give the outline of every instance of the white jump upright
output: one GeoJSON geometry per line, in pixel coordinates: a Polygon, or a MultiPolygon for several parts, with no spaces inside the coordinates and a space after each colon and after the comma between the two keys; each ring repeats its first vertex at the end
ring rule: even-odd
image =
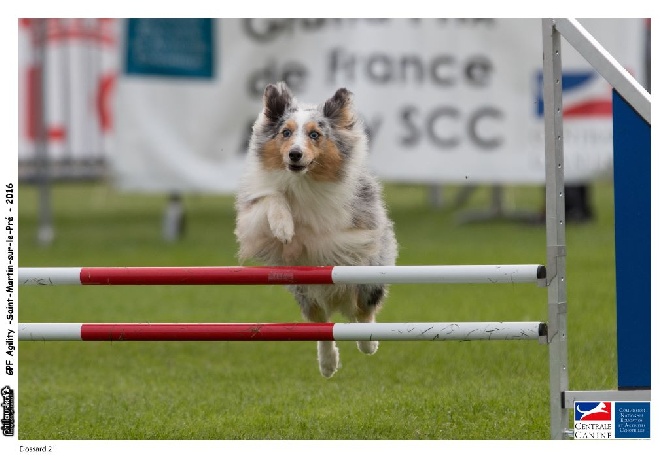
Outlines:
{"type": "Polygon", "coordinates": [[[549,360],[550,409],[551,439],[563,439],[569,422],[568,411],[563,409],[561,395],[568,387],[567,343],[566,239],[565,234],[565,209],[562,104],[562,73],[561,36],[555,32],[553,19],[542,19],[543,56],[543,86],[545,131],[546,223],[546,257],[548,297],[547,313],[549,360]]]}

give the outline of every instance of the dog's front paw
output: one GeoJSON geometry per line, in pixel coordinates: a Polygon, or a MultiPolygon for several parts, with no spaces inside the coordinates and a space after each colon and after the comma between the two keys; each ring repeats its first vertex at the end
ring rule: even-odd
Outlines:
{"type": "Polygon", "coordinates": [[[284,244],[288,244],[292,239],[294,235],[294,223],[290,214],[282,209],[281,210],[269,213],[268,219],[271,231],[275,238],[276,238],[284,244]]]}
{"type": "Polygon", "coordinates": [[[278,221],[270,224],[271,231],[276,238],[284,244],[290,243],[294,235],[294,229],[293,222],[289,220],[290,221],[278,221]]]}

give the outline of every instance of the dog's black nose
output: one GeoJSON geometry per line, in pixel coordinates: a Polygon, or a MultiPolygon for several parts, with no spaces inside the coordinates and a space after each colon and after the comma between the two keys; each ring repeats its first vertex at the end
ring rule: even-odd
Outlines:
{"type": "Polygon", "coordinates": [[[288,155],[290,160],[294,162],[298,162],[303,157],[302,152],[298,149],[293,149],[291,150],[290,150],[288,155]]]}

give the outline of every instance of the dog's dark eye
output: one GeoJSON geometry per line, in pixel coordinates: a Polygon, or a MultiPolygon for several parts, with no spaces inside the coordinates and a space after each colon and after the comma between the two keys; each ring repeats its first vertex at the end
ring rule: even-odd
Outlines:
{"type": "Polygon", "coordinates": [[[320,135],[319,133],[315,131],[311,131],[309,134],[309,137],[314,140],[318,139],[320,135]]]}
{"type": "Polygon", "coordinates": [[[287,138],[291,136],[291,131],[288,129],[284,129],[282,132],[282,136],[285,138],[287,138]]]}

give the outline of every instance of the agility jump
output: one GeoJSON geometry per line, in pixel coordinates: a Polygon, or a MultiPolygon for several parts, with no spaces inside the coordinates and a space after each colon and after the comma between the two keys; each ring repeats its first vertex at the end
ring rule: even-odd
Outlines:
{"type": "MultiPolygon", "coordinates": [[[[468,322],[456,323],[440,322],[436,323],[256,323],[244,324],[222,323],[22,323],[19,327],[19,340],[26,341],[326,341],[446,341],[497,340],[539,340],[547,335],[546,323],[539,322],[468,322]]],[[[526,264],[522,265],[448,265],[426,266],[323,266],[247,267],[232,266],[218,267],[91,267],[19,268],[18,275],[20,285],[255,285],[328,284],[423,283],[536,283],[543,286],[547,272],[543,265],[526,264]]]]}

